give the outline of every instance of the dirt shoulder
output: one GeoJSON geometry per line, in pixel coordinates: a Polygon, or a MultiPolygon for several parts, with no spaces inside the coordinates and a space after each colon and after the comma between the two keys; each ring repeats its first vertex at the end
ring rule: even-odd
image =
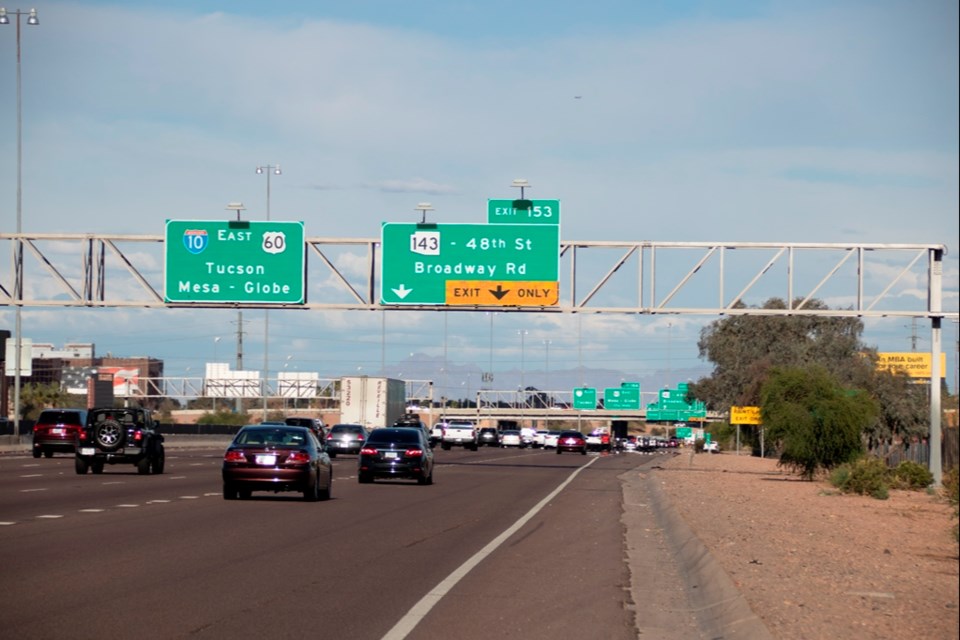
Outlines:
{"type": "Polygon", "coordinates": [[[943,499],[925,492],[891,491],[889,500],[839,494],[828,482],[807,482],[777,466],[777,461],[733,454],[682,454],[662,459],[652,476],[679,514],[717,560],[776,639],[838,638],[891,640],[907,638],[960,638],[960,552],[950,530],[955,522],[952,509],[943,499]]]}

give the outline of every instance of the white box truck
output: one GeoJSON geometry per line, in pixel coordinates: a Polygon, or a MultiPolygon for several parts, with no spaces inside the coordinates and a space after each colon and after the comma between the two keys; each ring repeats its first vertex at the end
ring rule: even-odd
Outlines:
{"type": "Polygon", "coordinates": [[[352,376],[340,378],[340,424],[358,424],[370,429],[391,426],[406,412],[405,385],[403,380],[381,377],[352,376]]]}

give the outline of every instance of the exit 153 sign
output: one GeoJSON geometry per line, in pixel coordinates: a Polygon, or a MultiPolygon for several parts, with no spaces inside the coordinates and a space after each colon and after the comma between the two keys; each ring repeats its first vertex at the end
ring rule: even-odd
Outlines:
{"type": "Polygon", "coordinates": [[[489,199],[488,204],[488,223],[495,224],[529,224],[560,225],[560,200],[532,200],[520,199],[516,200],[496,199],[489,199]]]}
{"type": "Polygon", "coordinates": [[[301,304],[305,303],[305,247],[304,226],[302,222],[205,220],[167,220],[165,242],[164,301],[170,303],[194,303],[199,302],[301,304]]]}

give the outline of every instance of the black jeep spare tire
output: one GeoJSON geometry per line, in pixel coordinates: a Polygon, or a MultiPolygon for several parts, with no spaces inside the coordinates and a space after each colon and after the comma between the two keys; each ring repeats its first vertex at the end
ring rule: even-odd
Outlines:
{"type": "Polygon", "coordinates": [[[116,450],[123,445],[125,437],[125,430],[120,423],[113,419],[109,419],[95,426],[94,437],[98,446],[105,450],[110,451],[116,450]]]}

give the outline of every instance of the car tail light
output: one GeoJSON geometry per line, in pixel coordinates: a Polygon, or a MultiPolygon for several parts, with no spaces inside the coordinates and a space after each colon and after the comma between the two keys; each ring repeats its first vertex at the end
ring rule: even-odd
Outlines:
{"type": "Polygon", "coordinates": [[[295,451],[291,452],[287,458],[286,462],[290,464],[302,464],[309,463],[310,459],[309,453],[301,451],[295,451]]]}
{"type": "Polygon", "coordinates": [[[142,441],[143,436],[142,431],[138,430],[134,431],[133,436],[134,442],[138,442],[142,441]]]}
{"type": "Polygon", "coordinates": [[[79,430],[78,434],[79,440],[84,441],[87,439],[87,434],[85,430],[79,430]]]}
{"type": "Polygon", "coordinates": [[[379,451],[375,448],[371,447],[363,447],[360,452],[361,455],[377,455],[379,451]]]}
{"type": "Polygon", "coordinates": [[[423,454],[422,450],[415,448],[410,448],[405,451],[405,457],[421,457],[423,454]]]}
{"type": "Polygon", "coordinates": [[[225,462],[245,462],[246,459],[243,451],[231,450],[226,452],[224,459],[225,462]]]}

